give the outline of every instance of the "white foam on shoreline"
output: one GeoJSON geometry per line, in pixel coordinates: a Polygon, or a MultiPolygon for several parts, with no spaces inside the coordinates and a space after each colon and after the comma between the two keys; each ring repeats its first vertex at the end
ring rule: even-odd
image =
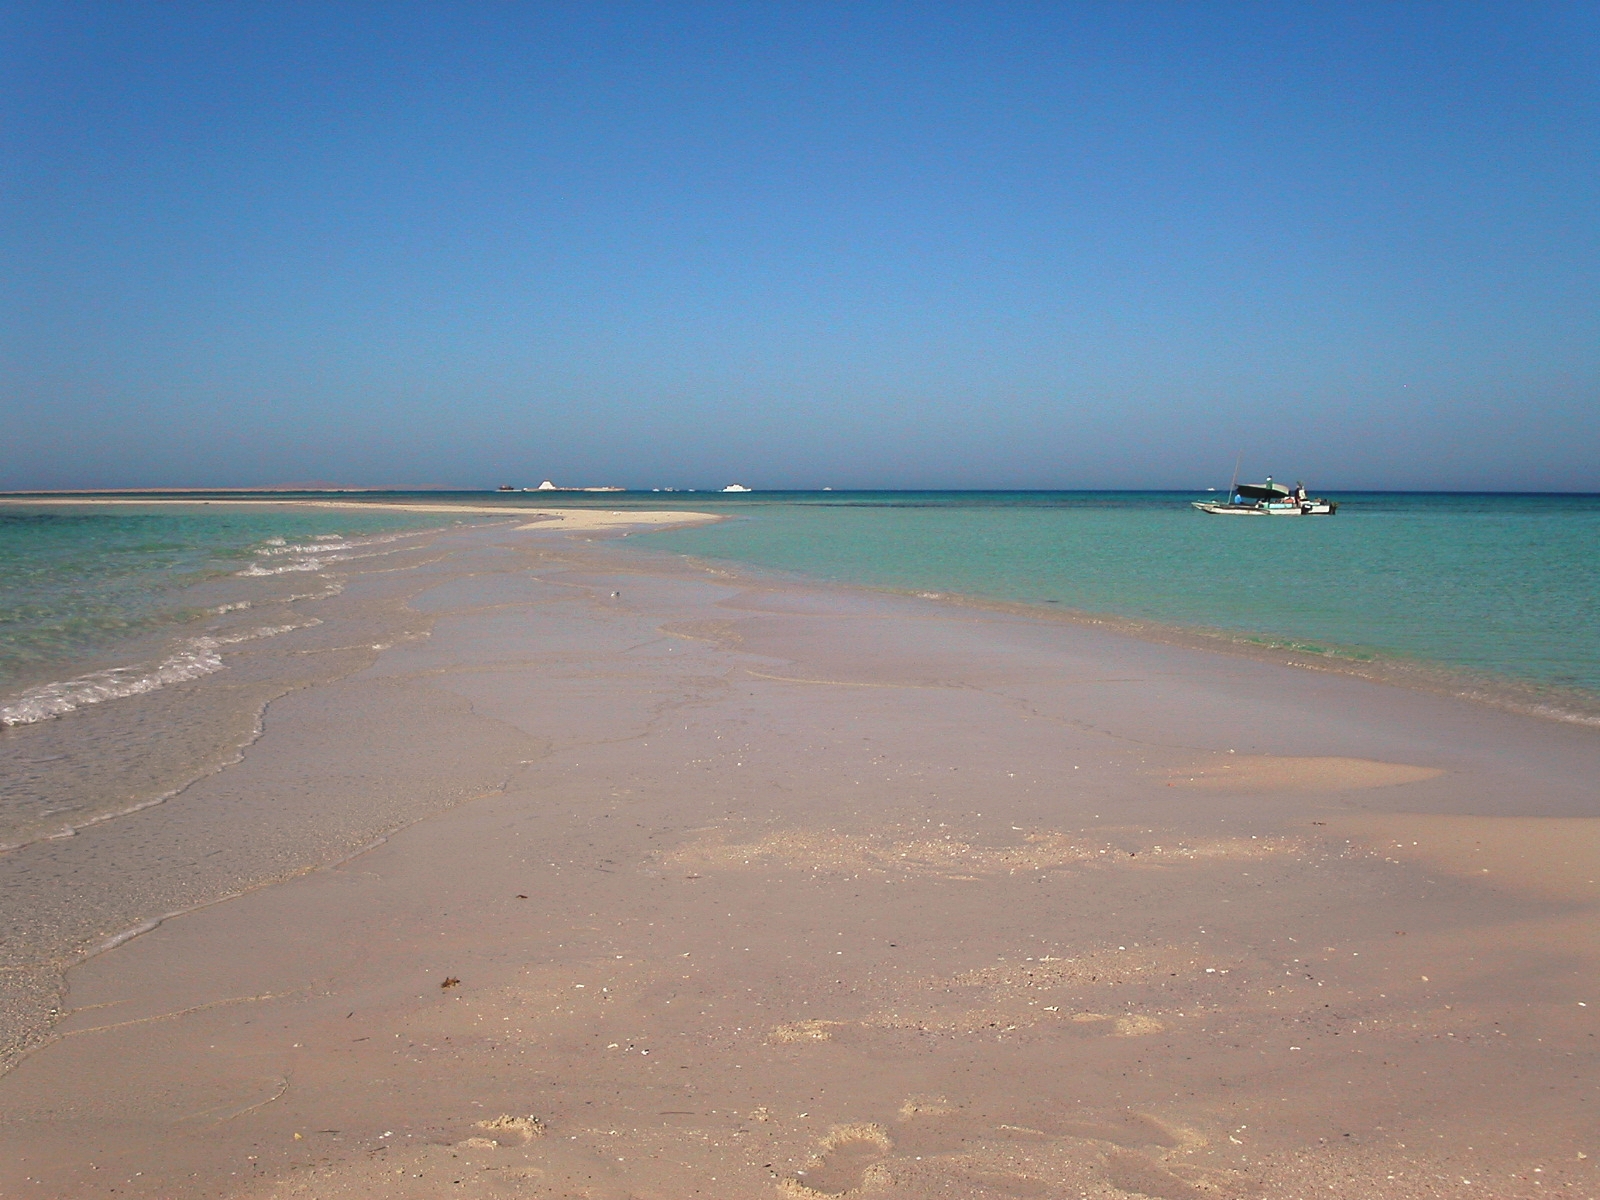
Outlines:
{"type": "Polygon", "coordinates": [[[309,541],[292,543],[281,537],[266,538],[257,549],[259,560],[249,567],[235,573],[239,577],[266,577],[290,573],[319,571],[330,564],[391,553],[400,548],[389,544],[438,531],[434,530],[417,530],[358,538],[350,538],[336,534],[315,535],[309,541]],[[276,556],[296,556],[291,562],[271,565],[276,556]],[[378,545],[390,548],[362,553],[350,553],[378,545]]]}
{"type": "Polygon", "coordinates": [[[219,671],[223,666],[216,638],[202,637],[193,639],[167,658],[154,665],[144,664],[111,668],[31,688],[11,703],[0,709],[0,724],[11,726],[32,723],[64,715],[85,706],[145,693],[219,671]]]}
{"type": "Polygon", "coordinates": [[[234,634],[196,637],[188,640],[161,661],[110,668],[30,688],[0,710],[0,725],[11,726],[30,724],[61,716],[92,704],[144,694],[171,685],[197,679],[224,669],[221,647],[273,636],[321,623],[314,618],[303,622],[264,627],[234,634]]]}
{"type": "Polygon", "coordinates": [[[274,636],[300,629],[313,627],[323,623],[319,618],[308,618],[302,621],[264,627],[229,635],[217,635],[214,640],[220,645],[232,645],[274,636]]]}
{"type": "MultiPolygon", "coordinates": [[[[215,634],[188,639],[161,661],[113,667],[31,687],[0,708],[0,726],[19,726],[59,717],[91,705],[144,694],[178,683],[191,681],[224,669],[219,648],[320,624],[317,618],[232,634],[215,634]]],[[[265,555],[314,552],[328,556],[303,558],[277,567],[266,567],[259,561],[237,576],[270,576],[292,572],[321,570],[327,562],[392,553],[398,546],[359,554],[330,554],[336,550],[355,550],[433,531],[409,531],[363,539],[351,539],[341,535],[326,535],[328,539],[311,544],[292,544],[282,537],[266,538],[258,552],[265,555]]],[[[330,579],[321,591],[290,594],[277,603],[328,599],[344,591],[342,583],[330,579]]],[[[218,616],[255,608],[262,601],[240,600],[217,605],[209,611],[218,616]]]]}
{"type": "Polygon", "coordinates": [[[1479,701],[1542,718],[1556,720],[1567,723],[1600,728],[1600,716],[1548,704],[1504,703],[1473,693],[1461,693],[1466,698],[1479,701]]]}
{"type": "Polygon", "coordinates": [[[340,595],[344,590],[344,585],[337,581],[330,581],[327,588],[323,592],[311,593],[295,593],[283,598],[283,603],[292,603],[304,600],[319,600],[326,599],[340,595]]]}
{"type": "Polygon", "coordinates": [[[236,573],[236,576],[248,578],[273,576],[296,572],[312,572],[322,570],[329,561],[338,561],[334,559],[329,560],[314,558],[300,560],[274,567],[265,567],[258,563],[236,573]]]}
{"type": "Polygon", "coordinates": [[[366,558],[379,557],[393,553],[403,547],[397,547],[368,551],[364,553],[332,552],[337,548],[331,545],[327,548],[315,547],[285,547],[308,555],[277,566],[262,562],[253,563],[250,567],[235,573],[237,577],[252,578],[273,576],[297,572],[313,572],[322,570],[328,566],[366,558]]]}

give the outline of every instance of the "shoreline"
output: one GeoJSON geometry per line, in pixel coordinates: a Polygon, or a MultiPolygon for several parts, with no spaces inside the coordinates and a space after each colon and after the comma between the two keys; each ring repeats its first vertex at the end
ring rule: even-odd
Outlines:
{"type": "MultiPolygon", "coordinates": [[[[137,713],[129,704],[171,699],[201,683],[228,671],[227,660],[262,649],[250,643],[319,626],[323,621],[309,610],[343,592],[347,572],[359,577],[363,569],[347,557],[335,557],[310,577],[320,591],[262,595],[217,606],[177,602],[213,590],[228,578],[254,574],[249,570],[194,582],[174,594],[173,610],[192,614],[189,618],[144,629],[124,642],[34,672],[39,678],[8,691],[8,705],[0,711],[0,738],[9,738],[14,756],[28,757],[31,746],[18,738],[45,738],[45,760],[65,757],[49,750],[60,721],[137,713]],[[197,635],[183,633],[198,619],[210,627],[197,635]],[[10,712],[31,705],[42,708],[38,714],[10,712]],[[284,623],[259,627],[273,613],[284,623]],[[216,618],[230,613],[231,629],[216,618]]],[[[10,812],[0,827],[0,856],[39,843],[74,837],[88,829],[165,803],[198,781],[236,764],[260,734],[265,709],[284,692],[270,684],[239,716],[243,725],[202,757],[112,804],[91,803],[87,812],[33,828],[14,825],[10,812]]],[[[488,522],[479,527],[507,526],[517,533],[617,534],[660,525],[679,525],[722,519],[706,513],[580,513],[574,522],[531,509],[506,522],[488,522]]],[[[450,532],[449,527],[385,533],[359,542],[387,545],[378,555],[426,552],[433,539],[450,532]]],[[[383,505],[386,510],[434,513],[433,506],[383,505]]],[[[294,507],[340,507],[311,503],[294,507]]],[[[83,791],[80,779],[72,790],[83,791]]]]}
{"type": "Polygon", "coordinates": [[[1353,678],[1467,701],[1534,718],[1587,727],[1600,727],[1600,696],[1582,689],[1563,689],[1526,680],[1383,651],[1364,659],[1320,648],[1310,649],[1292,640],[1219,627],[1174,624],[1152,619],[948,592],[930,593],[905,589],[881,588],[887,593],[937,599],[957,605],[1105,629],[1158,644],[1174,645],[1353,678]]]}
{"type": "MultiPolygon", "coordinates": [[[[1586,689],[1570,688],[1378,650],[1366,658],[1289,638],[1221,627],[1169,622],[1154,618],[1080,609],[1051,602],[1022,601],[950,591],[932,592],[915,588],[841,582],[837,586],[934,599],[979,610],[1005,612],[1099,628],[1157,643],[1236,655],[1310,671],[1344,675],[1439,696],[1447,696],[1541,719],[1582,726],[1600,726],[1600,696],[1586,689]]],[[[191,507],[217,504],[275,508],[354,511],[368,510],[500,517],[507,521],[524,521],[518,531],[646,532],[725,521],[729,515],[688,510],[603,510],[593,507],[559,509],[442,503],[348,501],[260,496],[212,500],[182,497],[144,499],[80,493],[71,498],[39,502],[87,506],[165,505],[191,507]]],[[[765,574],[800,584],[826,582],[781,568],[692,554],[691,560],[719,569],[760,577],[765,574]]],[[[26,505],[34,502],[19,496],[0,495],[0,504],[26,505]]],[[[142,800],[124,811],[132,811],[159,800],[142,800]]],[[[73,683],[73,679],[49,681],[47,685],[73,683]]],[[[112,663],[116,653],[98,656],[112,663]]],[[[673,557],[673,550],[650,550],[673,557]]],[[[438,531],[417,530],[416,536],[438,531]]]]}
{"type": "Polygon", "coordinates": [[[1017,612],[743,573],[608,542],[535,537],[498,524],[455,529],[321,602],[315,637],[333,653],[378,617],[409,633],[269,702],[263,734],[232,764],[154,810],[0,858],[0,879],[44,914],[98,912],[107,933],[70,970],[50,1039],[0,1079],[0,1191],[63,1196],[500,1196],[516,1180],[532,1194],[714,1191],[728,1197],[824,1194],[1286,1194],[1356,1178],[1365,1197],[1435,1195],[1439,1170],[1507,1198],[1591,1180],[1581,1081],[1589,1058],[1598,893],[1569,857],[1600,847],[1592,784],[1600,743],[1591,731],[1443,697],[1017,612]],[[146,917],[119,924],[107,904],[120,877],[146,917]],[[1272,721],[1252,719],[1229,701],[1269,692],[1278,698],[1272,721]]]}
{"type": "MultiPolygon", "coordinates": [[[[934,592],[822,580],[777,568],[643,547],[628,549],[647,562],[657,556],[656,567],[680,562],[744,586],[785,586],[926,600],[959,608],[1107,632],[1158,646],[1179,647],[1207,654],[1230,655],[1273,666],[1323,673],[1455,700],[1567,726],[1600,727],[1600,709],[1588,709],[1577,703],[1589,696],[1561,696],[1570,707],[1558,708],[1536,686],[1519,680],[1477,674],[1440,664],[1391,658],[1363,661],[1264,643],[1236,631],[1170,624],[1156,620],[952,592],[934,592]]],[[[89,828],[160,805],[207,776],[234,766],[259,734],[269,698],[261,700],[251,715],[251,733],[231,751],[206,763],[157,794],[137,797],[124,807],[99,812],[78,823],[0,843],[0,856],[36,843],[71,837],[89,828]]],[[[607,520],[566,532],[625,532],[633,513],[598,513],[607,520]]],[[[450,533],[449,527],[385,535],[389,540],[432,539],[450,533]]],[[[564,527],[539,521],[509,526],[515,532],[557,533],[564,527]]],[[[41,719],[51,723],[73,715],[74,710],[41,719]]],[[[433,512],[432,507],[395,506],[391,509],[433,512]]],[[[137,700],[148,693],[140,692],[108,700],[137,700]]],[[[325,598],[294,593],[292,601],[325,598]]],[[[672,512],[657,512],[645,516],[670,519],[672,512]]],[[[336,580],[329,595],[337,595],[344,585],[336,580]]],[[[724,519],[711,514],[691,514],[714,521],[724,519]]],[[[504,522],[489,522],[478,528],[505,526],[504,522]]],[[[7,724],[0,732],[28,727],[7,724]]],[[[111,653],[108,662],[127,657],[111,653]]]]}
{"type": "Polygon", "coordinates": [[[643,552],[686,559],[729,574],[805,586],[832,587],[947,603],[955,606],[1103,630],[1157,644],[1175,646],[1356,679],[1474,703],[1528,717],[1583,727],[1600,727],[1600,695],[1587,690],[1546,685],[1529,680],[1376,649],[1365,659],[1336,650],[1306,648],[1311,639],[1293,639],[1225,627],[1174,623],[1153,618],[1081,609],[1063,604],[1024,601],[967,593],[824,579],[783,568],[706,555],[659,549],[646,545],[643,552]]]}
{"type": "MultiPolygon", "coordinates": [[[[838,585],[896,594],[934,597],[977,609],[1019,613],[1106,629],[1160,643],[1187,646],[1293,666],[1300,669],[1346,675],[1435,695],[1454,697],[1542,719],[1583,726],[1600,726],[1600,692],[1386,650],[1341,646],[1334,641],[1079,608],[1053,602],[1016,600],[949,590],[934,592],[913,587],[839,581],[838,585]]],[[[61,504],[93,507],[155,505],[186,506],[233,505],[352,511],[366,510],[498,517],[526,522],[520,530],[646,533],[726,521],[738,514],[690,510],[602,509],[600,501],[569,508],[544,508],[458,503],[395,502],[250,496],[204,499],[175,496],[142,499],[110,494],[75,494],[44,500],[0,493],[0,505],[61,504]]],[[[767,573],[799,583],[826,581],[820,578],[758,563],[691,553],[694,560],[758,576],[767,573]]],[[[644,501],[652,494],[632,492],[630,499],[644,501]]],[[[1504,493],[1514,497],[1542,496],[1546,493],[1504,493]]]]}

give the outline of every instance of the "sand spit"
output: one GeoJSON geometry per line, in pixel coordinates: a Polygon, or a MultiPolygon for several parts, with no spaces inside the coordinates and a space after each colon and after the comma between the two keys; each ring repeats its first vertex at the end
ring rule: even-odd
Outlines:
{"type": "Polygon", "coordinates": [[[579,532],[645,527],[655,528],[706,523],[726,519],[715,514],[691,511],[623,510],[536,508],[508,505],[433,504],[409,502],[251,498],[184,498],[166,497],[143,499],[120,497],[25,497],[0,496],[0,504],[36,506],[241,506],[359,511],[369,510],[446,515],[494,516],[523,521],[520,530],[579,532]]]}
{"type": "MultiPolygon", "coordinates": [[[[58,921],[103,938],[192,901],[189,910],[68,970],[47,1041],[0,1079],[0,1196],[200,1198],[819,1197],[1517,1197],[1600,1194],[1590,1085],[1600,1064],[1600,897],[1594,896],[1596,733],[1443,698],[1010,614],[796,583],[784,590],[609,543],[552,545],[500,524],[451,531],[382,587],[428,628],[345,675],[273,701],[243,759],[155,809],[0,858],[0,888],[32,917],[17,936],[44,960],[58,921]],[[1240,725],[1228,700],[1271,693],[1274,725],[1240,725]],[[233,900],[199,904],[225,877],[258,881],[233,900]]],[[[319,611],[331,630],[368,602],[360,569],[319,611]]]]}

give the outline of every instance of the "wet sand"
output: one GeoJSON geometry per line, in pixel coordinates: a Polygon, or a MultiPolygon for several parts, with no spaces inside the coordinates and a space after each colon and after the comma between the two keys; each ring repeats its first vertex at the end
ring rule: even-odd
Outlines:
{"type": "MultiPolygon", "coordinates": [[[[191,908],[71,968],[49,1040],[0,1079],[0,1195],[200,1197],[1188,1197],[1600,1195],[1594,1088],[1600,1044],[1600,734],[1464,701],[1013,613],[755,577],[545,531],[499,527],[443,534],[425,558],[371,586],[391,605],[400,589],[413,631],[351,673],[275,700],[243,758],[158,807],[0,857],[13,939],[76,920],[76,946],[191,908]]],[[[358,585],[328,606],[374,602],[358,585]]]]}

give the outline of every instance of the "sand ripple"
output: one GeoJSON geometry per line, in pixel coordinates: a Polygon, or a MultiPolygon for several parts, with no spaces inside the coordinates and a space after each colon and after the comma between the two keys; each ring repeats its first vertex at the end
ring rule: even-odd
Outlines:
{"type": "Polygon", "coordinates": [[[1048,830],[1025,833],[1018,844],[984,845],[974,837],[955,834],[903,837],[824,830],[791,829],[776,831],[749,842],[724,842],[718,832],[673,852],[664,860],[668,865],[696,869],[747,869],[780,866],[823,872],[852,873],[870,872],[958,880],[1045,870],[1075,865],[1124,866],[1173,865],[1223,859],[1252,860],[1297,852],[1302,843],[1292,838],[1187,838],[1151,842],[1143,832],[1134,848],[1048,830]]]}
{"type": "Polygon", "coordinates": [[[1166,772],[1171,785],[1209,790],[1307,792],[1357,790],[1394,786],[1426,780],[1444,774],[1440,768],[1346,757],[1304,757],[1265,755],[1214,754],[1206,756],[1189,765],[1166,772]]]}

